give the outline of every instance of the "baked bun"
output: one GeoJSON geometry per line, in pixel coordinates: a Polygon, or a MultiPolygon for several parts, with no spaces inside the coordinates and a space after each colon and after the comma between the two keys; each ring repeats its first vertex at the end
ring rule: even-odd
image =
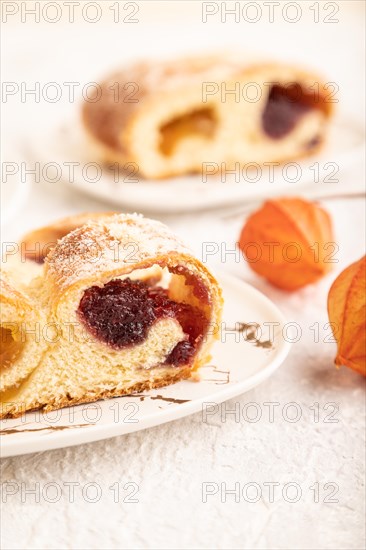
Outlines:
{"type": "Polygon", "coordinates": [[[6,273],[2,273],[0,281],[0,299],[1,315],[0,334],[1,338],[0,359],[0,396],[6,390],[18,385],[37,367],[40,358],[45,348],[45,343],[41,335],[41,328],[44,324],[45,320],[42,312],[30,295],[26,294],[12,285],[6,273]]]}
{"type": "Polygon", "coordinates": [[[117,162],[129,171],[131,162],[146,178],[159,178],[193,172],[201,173],[203,163],[224,163],[227,171],[236,164],[282,162],[316,152],[324,140],[331,111],[331,94],[320,76],[297,67],[279,63],[254,63],[245,65],[237,60],[222,56],[187,59],[156,63],[138,63],[111,75],[101,85],[101,92],[97,101],[84,102],[82,113],[83,124],[88,134],[99,149],[99,153],[106,162],[117,162]]]}
{"type": "MultiPolygon", "coordinates": [[[[80,227],[88,221],[96,221],[117,213],[115,212],[95,212],[91,213],[84,213],[63,218],[53,223],[29,232],[22,237],[17,247],[12,248],[10,252],[3,260],[3,269],[7,272],[9,277],[17,286],[17,288],[26,288],[29,283],[37,276],[41,276],[43,272],[43,266],[45,258],[54,247],[60,239],[72,231],[80,227]]],[[[150,279],[154,278],[157,280],[161,279],[162,269],[157,266],[144,274],[150,279]]]]}
{"type": "Polygon", "coordinates": [[[80,227],[90,220],[100,220],[117,212],[89,212],[63,218],[49,225],[39,228],[28,233],[22,237],[21,242],[22,254],[25,260],[31,260],[42,265],[51,248],[54,248],[59,240],[72,231],[80,227]]]}
{"type": "Polygon", "coordinates": [[[84,213],[63,218],[49,225],[37,229],[27,233],[20,239],[19,243],[12,243],[8,250],[5,246],[2,258],[2,270],[7,273],[8,277],[18,289],[26,289],[27,285],[36,277],[42,275],[43,271],[43,265],[45,258],[52,248],[56,246],[58,240],[90,220],[98,220],[116,212],[95,212],[93,213],[84,213]]]}
{"type": "MultiPolygon", "coordinates": [[[[34,297],[38,309],[43,311],[48,331],[45,351],[41,355],[36,353],[37,363],[28,377],[20,384],[0,394],[2,416],[14,416],[31,409],[53,410],[62,407],[146,390],[166,385],[188,377],[209,359],[209,352],[218,331],[222,306],[221,290],[213,276],[163,224],[136,215],[109,215],[87,223],[63,237],[45,258],[43,276],[34,297]],[[158,282],[154,276],[157,267],[163,276],[158,282]]],[[[16,369],[16,363],[7,365],[8,370],[16,369]]]]}

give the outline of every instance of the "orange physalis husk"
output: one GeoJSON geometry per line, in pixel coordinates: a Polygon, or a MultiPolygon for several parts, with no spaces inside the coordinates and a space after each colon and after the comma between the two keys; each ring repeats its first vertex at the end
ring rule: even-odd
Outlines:
{"type": "Polygon", "coordinates": [[[280,198],[266,201],[261,208],[249,217],[242,230],[239,241],[239,246],[250,266],[255,272],[264,277],[275,286],[285,290],[295,290],[315,282],[331,270],[335,252],[337,248],[334,242],[331,219],[328,213],[317,204],[300,198],[280,198]]]}
{"type": "Polygon", "coordinates": [[[345,269],[336,279],[330,289],[328,297],[328,313],[332,328],[338,347],[335,363],[338,366],[346,366],[366,376],[366,364],[365,360],[366,346],[366,304],[365,291],[366,279],[365,275],[366,267],[366,256],[345,269]]]}

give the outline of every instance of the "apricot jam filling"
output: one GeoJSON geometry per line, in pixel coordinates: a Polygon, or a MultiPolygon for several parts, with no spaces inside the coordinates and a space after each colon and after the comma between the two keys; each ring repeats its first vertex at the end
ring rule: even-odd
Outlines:
{"type": "Polygon", "coordinates": [[[0,325],[0,369],[4,369],[10,367],[19,357],[22,351],[23,346],[20,340],[15,339],[11,329],[0,325]]]}
{"type": "Polygon", "coordinates": [[[212,139],[216,131],[218,125],[215,113],[213,109],[209,107],[199,109],[195,109],[171,120],[160,127],[160,152],[165,156],[169,157],[174,153],[180,141],[187,138],[194,137],[200,137],[204,139],[212,139]]]}
{"type": "Polygon", "coordinates": [[[180,366],[191,362],[196,351],[201,343],[208,326],[208,319],[198,308],[184,302],[178,303],[169,299],[167,290],[158,286],[151,286],[147,283],[142,281],[133,281],[128,278],[123,280],[117,279],[112,280],[102,287],[93,286],[85,291],[78,308],[78,315],[80,319],[93,336],[115,349],[121,349],[143,343],[147,337],[150,328],[157,320],[165,318],[172,318],[178,320],[187,338],[177,344],[166,359],[165,364],[173,366],[180,366]]]}

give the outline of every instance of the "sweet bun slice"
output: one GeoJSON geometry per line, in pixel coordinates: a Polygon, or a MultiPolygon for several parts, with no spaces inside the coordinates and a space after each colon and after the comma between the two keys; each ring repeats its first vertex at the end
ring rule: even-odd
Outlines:
{"type": "Polygon", "coordinates": [[[24,259],[33,261],[42,265],[50,250],[54,248],[59,240],[72,231],[80,227],[90,220],[100,220],[117,212],[88,212],[63,218],[52,223],[32,231],[23,236],[21,240],[21,251],[24,259]]]}
{"type": "Polygon", "coordinates": [[[257,62],[248,63],[241,62],[238,55],[234,59],[228,56],[201,57],[164,62],[138,63],[111,75],[101,85],[101,94],[98,101],[84,102],[82,112],[83,125],[96,148],[94,152],[108,162],[117,162],[128,171],[133,168],[148,178],[161,178],[193,172],[202,172],[203,163],[217,164],[222,169],[221,163],[225,163],[225,170],[233,169],[236,162],[242,166],[248,163],[283,162],[316,152],[324,141],[331,112],[331,93],[320,76],[297,67],[279,63],[257,62]]]}
{"type": "Polygon", "coordinates": [[[137,215],[124,215],[120,214],[89,222],[65,236],[46,257],[43,276],[44,302],[47,313],[47,323],[54,327],[54,335],[36,369],[16,391],[0,394],[3,415],[14,416],[25,410],[40,408],[46,410],[142,391],[166,385],[190,377],[192,373],[208,360],[211,346],[218,333],[222,306],[221,290],[213,276],[164,225],[137,215]],[[164,276],[158,281],[149,275],[157,266],[164,276]]]}
{"type": "MultiPolygon", "coordinates": [[[[42,311],[31,296],[24,293],[14,287],[6,274],[2,273],[0,281],[0,306],[1,312],[0,335],[1,339],[0,362],[0,395],[6,390],[17,387],[36,367],[46,346],[42,333],[42,329],[45,325],[42,311]]],[[[29,290],[36,296],[37,291],[35,287],[29,290]]]]}
{"type": "Polygon", "coordinates": [[[93,213],[84,213],[63,218],[48,225],[29,232],[23,236],[18,243],[11,243],[14,244],[7,249],[6,248],[2,258],[2,269],[8,276],[17,289],[27,290],[28,285],[37,277],[43,275],[43,265],[45,258],[52,248],[56,246],[58,240],[70,232],[81,226],[89,220],[93,219],[97,220],[114,213],[112,212],[95,212],[93,213]]]}
{"type": "MultiPolygon", "coordinates": [[[[26,288],[35,277],[43,275],[43,266],[45,259],[49,253],[56,245],[58,241],[72,231],[80,227],[89,221],[97,221],[117,213],[115,212],[89,212],[66,217],[56,221],[46,226],[41,227],[29,232],[22,237],[16,248],[15,246],[3,260],[3,267],[15,284],[21,288],[26,288]]],[[[156,266],[149,275],[150,278],[160,279],[162,270],[156,266]]]]}

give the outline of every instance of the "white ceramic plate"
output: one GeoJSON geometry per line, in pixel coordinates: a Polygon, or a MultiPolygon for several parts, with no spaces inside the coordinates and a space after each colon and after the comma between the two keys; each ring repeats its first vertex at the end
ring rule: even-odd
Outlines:
{"type": "MultiPolygon", "coordinates": [[[[223,287],[225,301],[221,340],[215,344],[210,364],[200,368],[200,381],[183,381],[167,387],[133,396],[127,396],[63,409],[46,414],[38,412],[29,413],[20,418],[1,420],[0,457],[23,454],[69,446],[99,440],[148,428],[206,409],[205,403],[217,404],[251,389],[273,374],[287,356],[290,344],[283,339],[282,332],[285,321],[282,315],[274,304],[258,291],[240,280],[226,274],[218,277],[223,287]],[[239,323],[258,324],[257,330],[252,326],[241,332],[239,323]],[[264,323],[276,323],[269,326],[264,323]]],[[[211,405],[209,411],[214,412],[215,405],[211,405]]]]}
{"type": "Polygon", "coordinates": [[[71,121],[62,123],[56,122],[45,132],[40,132],[30,145],[32,160],[39,160],[45,168],[43,174],[49,182],[62,180],[75,188],[124,210],[175,213],[227,206],[277,195],[289,190],[294,194],[301,189],[319,188],[319,183],[326,187],[339,181],[339,173],[357,160],[363,153],[364,140],[362,127],[350,117],[344,115],[336,119],[332,125],[328,143],[321,154],[304,159],[293,165],[289,164],[277,167],[262,167],[260,172],[255,168],[246,170],[244,175],[227,175],[226,181],[222,181],[220,176],[207,176],[207,181],[203,183],[201,175],[194,175],[160,181],[139,179],[133,165],[128,166],[126,172],[101,165],[96,168],[89,163],[98,163],[98,155],[87,142],[76,116],[71,121]],[[57,163],[58,167],[53,170],[52,163],[57,163]]]}

